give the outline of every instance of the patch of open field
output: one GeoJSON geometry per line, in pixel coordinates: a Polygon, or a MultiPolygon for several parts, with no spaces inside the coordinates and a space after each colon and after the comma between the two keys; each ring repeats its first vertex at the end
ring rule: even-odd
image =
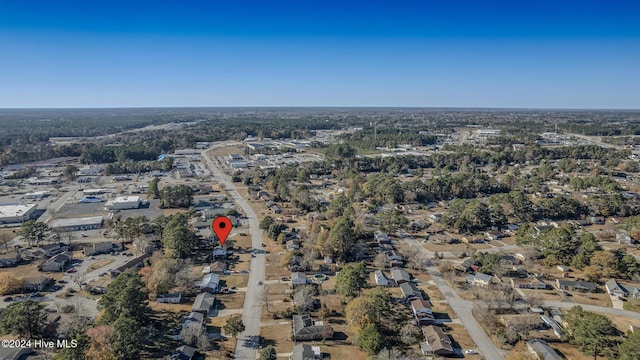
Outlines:
{"type": "Polygon", "coordinates": [[[44,276],[52,278],[57,281],[63,278],[64,274],[59,272],[43,272],[39,271],[35,262],[30,264],[20,265],[16,267],[8,268],[4,268],[1,270],[3,273],[7,273],[11,274],[17,278],[20,279],[31,277],[35,277],[44,276]]]}
{"type": "Polygon", "coordinates": [[[163,216],[169,216],[180,213],[185,213],[189,210],[181,209],[167,209],[163,210],[163,216]]]}
{"type": "Polygon", "coordinates": [[[273,345],[277,353],[291,353],[295,344],[291,339],[292,328],[291,330],[290,320],[282,320],[288,322],[285,324],[264,326],[260,328],[260,337],[261,335],[263,345],[273,345]]]}
{"type": "Polygon", "coordinates": [[[241,148],[233,146],[227,146],[223,147],[217,147],[209,151],[208,154],[215,157],[220,156],[226,156],[232,154],[241,154],[244,152],[241,148]]]}
{"type": "Polygon", "coordinates": [[[149,301],[149,307],[155,312],[169,312],[173,313],[186,312],[191,312],[192,305],[184,303],[177,304],[161,303],[154,301],[149,301]]]}
{"type": "Polygon", "coordinates": [[[461,243],[455,244],[433,243],[427,243],[422,245],[427,250],[434,252],[458,252],[478,250],[484,250],[492,247],[487,244],[465,244],[461,243]]]}
{"type": "Polygon", "coordinates": [[[240,288],[242,287],[246,287],[248,282],[248,275],[229,275],[225,276],[220,276],[220,280],[225,282],[225,286],[229,287],[236,287],[240,288]]]}
{"type": "Polygon", "coordinates": [[[219,300],[221,304],[220,309],[242,309],[244,304],[245,292],[235,292],[237,293],[225,294],[221,294],[217,296],[217,300],[219,300]]]}
{"type": "Polygon", "coordinates": [[[558,342],[556,343],[549,343],[550,346],[556,350],[561,354],[567,359],[576,360],[589,360],[593,358],[591,355],[586,355],[581,352],[578,347],[567,343],[562,343],[558,342]]]}
{"type": "MultiPolygon", "coordinates": [[[[446,324],[446,333],[449,334],[453,341],[457,343],[463,350],[470,349],[475,349],[476,345],[473,339],[469,335],[463,325],[459,324],[446,324]]],[[[465,355],[465,358],[474,359],[480,359],[482,355],[465,355]]]]}

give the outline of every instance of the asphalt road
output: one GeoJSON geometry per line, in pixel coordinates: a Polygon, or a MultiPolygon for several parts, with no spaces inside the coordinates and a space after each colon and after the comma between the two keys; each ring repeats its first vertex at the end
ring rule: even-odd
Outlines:
{"type": "MultiPolygon", "coordinates": [[[[496,360],[500,359],[504,359],[504,354],[498,350],[491,340],[477,322],[472,314],[473,303],[463,299],[458,296],[456,291],[449,286],[434,266],[427,269],[433,281],[445,298],[470,336],[476,344],[478,349],[486,359],[496,360]]],[[[424,256],[434,255],[428,252],[414,240],[409,239],[405,237],[404,240],[409,246],[419,249],[424,256]]]]}
{"type": "MultiPolygon", "coordinates": [[[[235,353],[235,359],[256,359],[260,327],[260,321],[262,305],[260,300],[260,296],[264,286],[257,283],[263,283],[265,278],[265,253],[258,252],[251,260],[249,277],[242,314],[242,319],[246,328],[244,332],[239,335],[235,353]]],[[[207,155],[207,151],[217,147],[215,146],[203,152],[203,156],[214,178],[228,190],[233,199],[242,209],[248,219],[252,241],[252,247],[255,249],[262,249],[262,231],[259,227],[259,222],[255,213],[247,201],[238,194],[236,190],[236,186],[226,174],[217,166],[216,162],[207,155]]]]}

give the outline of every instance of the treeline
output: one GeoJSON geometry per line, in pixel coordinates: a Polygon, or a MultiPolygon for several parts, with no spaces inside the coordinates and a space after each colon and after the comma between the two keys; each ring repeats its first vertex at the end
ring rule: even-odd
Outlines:
{"type": "Polygon", "coordinates": [[[393,148],[399,145],[408,144],[414,146],[424,146],[436,144],[437,136],[419,132],[419,131],[407,129],[405,130],[394,127],[386,127],[374,129],[373,127],[368,127],[352,134],[345,134],[339,137],[343,141],[356,149],[369,150],[375,150],[376,147],[386,147],[393,148]]]}

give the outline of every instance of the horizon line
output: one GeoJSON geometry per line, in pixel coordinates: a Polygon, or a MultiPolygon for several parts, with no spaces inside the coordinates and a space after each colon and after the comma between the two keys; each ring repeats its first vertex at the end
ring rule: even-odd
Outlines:
{"type": "Polygon", "coordinates": [[[93,107],[0,107],[0,111],[5,110],[96,110],[141,109],[389,109],[434,110],[438,109],[449,110],[515,110],[524,111],[528,110],[541,111],[549,110],[558,111],[640,111],[640,107],[636,108],[628,108],[624,107],[618,108],[596,107],[592,108],[584,107],[521,107],[469,106],[356,106],[358,105],[350,106],[294,106],[282,105],[256,106],[252,105],[244,106],[235,106],[232,105],[228,106],[115,106],[93,107]]]}

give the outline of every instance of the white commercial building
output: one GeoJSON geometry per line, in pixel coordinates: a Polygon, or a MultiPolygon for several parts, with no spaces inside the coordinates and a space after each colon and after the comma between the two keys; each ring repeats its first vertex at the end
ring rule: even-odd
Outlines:
{"type": "Polygon", "coordinates": [[[33,214],[37,207],[36,204],[29,204],[25,205],[19,204],[14,204],[10,205],[0,205],[0,224],[13,223],[21,223],[30,220],[33,214]]]}
{"type": "Polygon", "coordinates": [[[118,197],[113,200],[106,203],[106,208],[112,210],[118,210],[135,209],[139,208],[141,204],[141,200],[139,196],[126,196],[122,197],[118,197]]]}
{"type": "Polygon", "coordinates": [[[52,223],[51,228],[55,230],[76,231],[82,230],[97,229],[102,227],[104,220],[102,216],[95,216],[93,217],[87,217],[64,219],[57,219],[52,223]]]}

